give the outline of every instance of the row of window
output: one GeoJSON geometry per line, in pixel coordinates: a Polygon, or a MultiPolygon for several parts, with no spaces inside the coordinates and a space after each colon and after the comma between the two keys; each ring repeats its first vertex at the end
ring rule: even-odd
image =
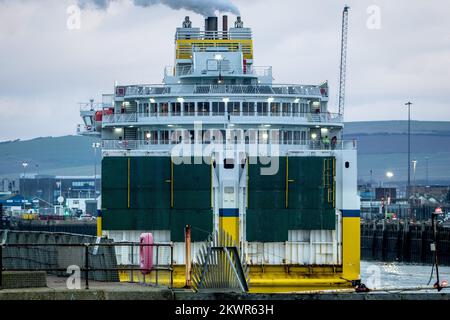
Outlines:
{"type": "MultiPolygon", "coordinates": [[[[213,129],[200,131],[188,130],[148,130],[140,132],[140,140],[147,142],[150,144],[170,144],[179,143],[183,141],[203,141],[204,143],[208,143],[212,141],[218,141],[239,142],[243,141],[250,142],[264,142],[277,141],[285,144],[295,142],[306,142],[308,133],[307,130],[249,130],[245,132],[242,130],[229,130],[228,132],[225,130],[213,129]]],[[[317,139],[317,135],[312,137],[317,139]]]]}
{"type": "MultiPolygon", "coordinates": [[[[225,112],[231,115],[275,115],[284,115],[312,113],[316,113],[320,112],[320,104],[311,106],[307,103],[269,102],[196,102],[172,102],[170,103],[140,103],[138,106],[138,111],[140,114],[155,115],[157,114],[162,115],[195,115],[196,111],[198,115],[203,116],[214,115],[223,115],[225,112]]],[[[123,114],[126,109],[122,109],[123,114]]]]}

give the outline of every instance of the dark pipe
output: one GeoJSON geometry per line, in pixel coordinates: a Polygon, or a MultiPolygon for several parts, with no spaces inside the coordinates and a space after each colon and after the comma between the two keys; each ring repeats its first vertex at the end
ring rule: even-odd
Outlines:
{"type": "Polygon", "coordinates": [[[218,18],[216,17],[208,17],[206,20],[206,31],[218,31],[218,18]]]}
{"type": "Polygon", "coordinates": [[[228,37],[228,17],[227,15],[223,15],[222,20],[222,27],[223,35],[223,39],[227,39],[228,37]]]}

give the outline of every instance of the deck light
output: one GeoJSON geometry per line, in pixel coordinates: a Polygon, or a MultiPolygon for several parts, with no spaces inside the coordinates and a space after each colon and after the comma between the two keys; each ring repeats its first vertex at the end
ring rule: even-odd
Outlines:
{"type": "Polygon", "coordinates": [[[312,133],[311,136],[311,137],[314,141],[317,137],[317,134],[316,133],[312,133]]]}
{"type": "Polygon", "coordinates": [[[222,99],[224,103],[228,103],[229,102],[229,98],[226,97],[222,99]]]}
{"type": "Polygon", "coordinates": [[[157,101],[153,98],[151,98],[149,99],[150,103],[154,103],[157,101]]]}
{"type": "Polygon", "coordinates": [[[184,98],[180,97],[178,97],[177,100],[177,102],[182,103],[184,102],[184,98]]]}
{"type": "Polygon", "coordinates": [[[393,172],[389,171],[387,172],[386,173],[386,177],[388,178],[392,178],[394,176],[393,172]]]}
{"type": "Polygon", "coordinates": [[[297,97],[294,101],[294,103],[299,103],[300,99],[298,98],[297,97]]]}
{"type": "Polygon", "coordinates": [[[274,98],[272,97],[270,97],[266,100],[270,103],[274,101],[274,98]]]}

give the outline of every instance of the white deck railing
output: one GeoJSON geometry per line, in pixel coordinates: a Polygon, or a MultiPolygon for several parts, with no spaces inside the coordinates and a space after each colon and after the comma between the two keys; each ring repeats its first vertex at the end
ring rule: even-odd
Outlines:
{"type": "MultiPolygon", "coordinates": [[[[356,140],[338,140],[334,143],[330,142],[324,142],[320,140],[309,140],[291,139],[274,142],[269,139],[263,141],[256,138],[250,138],[248,139],[236,139],[233,141],[228,141],[227,144],[239,144],[250,145],[254,144],[279,145],[290,145],[299,147],[299,149],[308,150],[356,150],[357,146],[356,140]]],[[[194,144],[194,141],[185,141],[177,143],[175,139],[162,139],[158,140],[102,140],[102,146],[103,150],[152,150],[155,146],[168,145],[176,145],[181,143],[194,144]]],[[[212,144],[221,145],[224,143],[215,143],[209,140],[204,140],[202,144],[212,144]]]]}

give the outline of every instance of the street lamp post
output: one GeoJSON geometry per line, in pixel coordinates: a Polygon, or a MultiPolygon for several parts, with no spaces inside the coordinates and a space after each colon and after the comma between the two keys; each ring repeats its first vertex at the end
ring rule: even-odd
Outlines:
{"type": "Polygon", "coordinates": [[[26,194],[25,193],[25,189],[26,169],[28,165],[28,162],[27,161],[23,161],[22,163],[23,169],[24,167],[23,180],[23,186],[22,195],[26,194]]]}
{"type": "MultiPolygon", "coordinates": [[[[387,198],[386,191],[386,187],[384,187],[384,193],[383,191],[385,202],[386,200],[386,203],[384,207],[385,207],[385,211],[384,214],[386,220],[387,210],[387,204],[389,204],[387,200],[388,200],[387,198]]],[[[389,171],[387,172],[386,173],[386,177],[390,180],[394,175],[394,173],[390,171],[389,171]]]]}
{"type": "Polygon", "coordinates": [[[425,158],[426,162],[426,186],[429,186],[429,157],[427,157],[425,158]]]}
{"type": "Polygon", "coordinates": [[[413,194],[417,193],[416,192],[416,172],[417,160],[414,160],[412,161],[413,165],[413,194]]]}
{"type": "Polygon", "coordinates": [[[411,153],[411,146],[410,142],[411,138],[410,136],[411,130],[410,131],[411,127],[410,125],[411,121],[410,112],[410,108],[412,104],[411,102],[408,102],[404,104],[407,106],[408,106],[408,177],[407,188],[407,192],[406,192],[408,200],[409,200],[410,194],[410,181],[411,165],[411,161],[410,157],[411,153]]]}

